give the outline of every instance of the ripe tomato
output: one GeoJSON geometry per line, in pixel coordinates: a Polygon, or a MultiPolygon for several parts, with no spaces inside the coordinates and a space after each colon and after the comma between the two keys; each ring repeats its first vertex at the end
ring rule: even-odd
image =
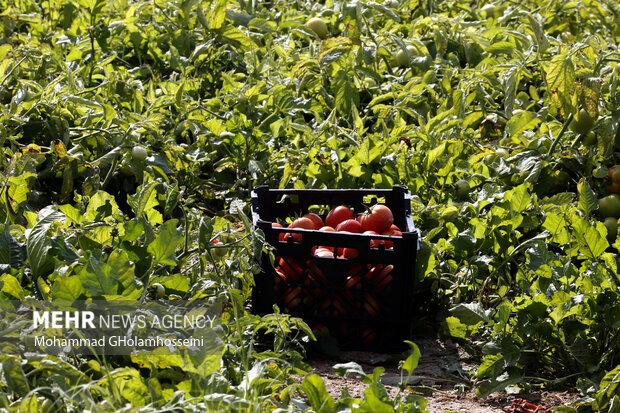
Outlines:
{"type": "Polygon", "coordinates": [[[325,220],[325,224],[330,227],[335,228],[342,222],[348,219],[355,219],[355,215],[351,209],[345,206],[337,206],[330,211],[327,216],[325,220]]]}
{"type": "Polygon", "coordinates": [[[394,222],[394,218],[392,212],[386,205],[376,204],[370,208],[370,211],[360,215],[358,219],[364,231],[374,231],[381,233],[389,229],[394,222]]]}
{"type": "Polygon", "coordinates": [[[359,251],[357,249],[351,248],[342,248],[338,249],[338,258],[342,258],[349,259],[355,258],[359,255],[359,251]]]}
{"type": "Polygon", "coordinates": [[[314,256],[323,257],[333,257],[333,249],[334,248],[330,249],[332,247],[317,247],[313,254],[314,256]]]}
{"type": "Polygon", "coordinates": [[[364,229],[363,231],[362,225],[359,222],[354,219],[348,219],[344,221],[337,225],[336,230],[336,231],[340,232],[363,233],[364,229]]]}
{"type": "MultiPolygon", "coordinates": [[[[272,224],[272,228],[282,228],[284,227],[280,224],[276,222],[275,222],[273,223],[272,224]]],[[[284,238],[285,234],[283,233],[279,233],[278,238],[279,241],[284,241],[284,238]]]]}
{"type": "MultiPolygon", "coordinates": [[[[378,248],[381,243],[383,243],[384,242],[379,240],[373,239],[371,239],[370,242],[370,248],[378,248]]],[[[381,235],[375,231],[366,231],[362,233],[366,235],[381,235]]]]}
{"type": "MultiPolygon", "coordinates": [[[[297,219],[290,224],[287,228],[292,228],[305,229],[314,230],[315,226],[314,222],[308,218],[301,217],[297,219]]],[[[290,236],[295,242],[300,242],[302,239],[302,234],[298,233],[290,234],[292,233],[286,233],[283,239],[288,240],[290,236]]]]}
{"type": "MultiPolygon", "coordinates": [[[[332,227],[328,226],[324,226],[319,229],[319,231],[335,232],[335,229],[332,227]]],[[[334,247],[330,246],[319,246],[319,248],[325,248],[331,251],[335,250],[334,249],[334,247]]]]}
{"type": "Polygon", "coordinates": [[[324,226],[324,224],[322,218],[318,215],[314,213],[307,213],[302,216],[302,218],[307,218],[311,220],[314,224],[314,229],[318,230],[324,226]]]}
{"type": "Polygon", "coordinates": [[[614,165],[608,169],[607,179],[607,184],[606,189],[608,193],[613,194],[620,194],[620,165],[614,165]]]}
{"type": "MultiPolygon", "coordinates": [[[[402,237],[402,233],[399,228],[395,225],[391,225],[391,227],[386,231],[381,234],[384,235],[402,237]]],[[[385,248],[389,249],[393,248],[393,242],[391,241],[385,241],[385,248]]]]}

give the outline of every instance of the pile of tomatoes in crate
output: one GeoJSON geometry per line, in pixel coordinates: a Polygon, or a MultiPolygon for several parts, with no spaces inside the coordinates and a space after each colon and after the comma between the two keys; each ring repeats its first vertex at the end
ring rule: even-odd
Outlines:
{"type": "MultiPolygon", "coordinates": [[[[365,318],[375,318],[385,310],[385,302],[377,297],[391,292],[393,265],[377,263],[373,265],[355,261],[347,266],[343,276],[336,280],[325,273],[318,264],[319,259],[353,259],[359,255],[358,250],[348,247],[318,246],[312,246],[311,253],[313,258],[305,260],[292,257],[277,257],[275,290],[279,298],[279,302],[288,312],[315,313],[334,318],[346,316],[365,318]]],[[[308,213],[290,223],[289,228],[398,237],[402,236],[401,230],[395,225],[392,211],[385,205],[377,204],[356,217],[353,211],[347,206],[337,206],[328,213],[324,221],[318,214],[308,213]]],[[[370,248],[385,249],[393,249],[393,241],[369,238],[370,248]]],[[[300,242],[303,234],[282,232],[279,236],[279,241],[292,242],[300,242]]],[[[271,227],[284,228],[280,223],[273,223],[271,227]]]]}
{"type": "MultiPolygon", "coordinates": [[[[355,233],[373,235],[402,236],[402,232],[394,223],[393,213],[386,205],[376,204],[367,211],[355,217],[353,210],[346,206],[337,206],[328,213],[324,221],[318,214],[308,213],[290,223],[288,228],[355,233]]],[[[336,248],[325,246],[316,246],[311,253],[316,256],[346,258],[354,258],[360,253],[354,248],[336,248]]],[[[379,248],[382,244],[387,250],[393,247],[393,241],[377,240],[371,240],[370,248],[379,248]]],[[[301,241],[302,233],[284,233],[279,236],[279,241],[285,241],[291,238],[296,242],[301,241]]],[[[272,227],[284,227],[278,223],[273,223],[272,227]]]]}

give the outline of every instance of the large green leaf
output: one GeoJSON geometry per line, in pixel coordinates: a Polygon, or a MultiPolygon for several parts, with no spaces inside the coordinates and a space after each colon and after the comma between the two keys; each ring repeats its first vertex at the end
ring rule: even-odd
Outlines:
{"type": "Polygon", "coordinates": [[[37,221],[31,230],[27,232],[27,240],[26,244],[28,259],[32,272],[35,277],[43,276],[48,274],[53,270],[54,266],[53,258],[48,254],[52,246],[50,229],[54,222],[58,221],[62,222],[65,215],[57,211],[51,206],[40,211],[37,217],[37,221]]]}
{"type": "Polygon", "coordinates": [[[183,241],[183,235],[176,227],[178,220],[170,220],[161,225],[160,230],[155,239],[148,247],[147,251],[153,255],[153,265],[176,265],[176,257],[175,253],[177,248],[183,241]]]}
{"type": "Polygon", "coordinates": [[[7,264],[14,268],[19,268],[23,266],[25,258],[23,252],[22,245],[10,234],[8,225],[0,225],[0,264],[7,264]]]}

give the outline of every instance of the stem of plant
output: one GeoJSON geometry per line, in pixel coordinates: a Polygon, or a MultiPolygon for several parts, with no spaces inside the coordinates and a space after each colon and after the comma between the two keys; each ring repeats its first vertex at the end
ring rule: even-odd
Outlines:
{"type": "Polygon", "coordinates": [[[573,115],[574,114],[570,113],[567,118],[562,127],[560,131],[554,140],[547,153],[546,158],[549,158],[553,153],[561,138],[572,121],[573,119],[573,115]]]}

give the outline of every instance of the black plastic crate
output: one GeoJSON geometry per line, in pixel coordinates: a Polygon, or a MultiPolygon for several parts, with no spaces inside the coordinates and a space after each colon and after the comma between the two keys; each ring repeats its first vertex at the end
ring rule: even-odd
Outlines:
{"type": "Polygon", "coordinates": [[[252,192],[253,224],[265,233],[266,241],[275,248],[275,261],[273,266],[267,255],[263,256],[262,273],[255,277],[256,286],[253,291],[253,311],[260,314],[272,313],[274,303],[284,312],[301,317],[314,329],[327,328],[343,349],[359,349],[387,351],[397,351],[403,349],[403,340],[411,337],[410,330],[413,314],[413,293],[415,286],[415,272],[419,233],[415,227],[411,215],[410,194],[406,186],[395,186],[391,189],[318,190],[271,189],[261,185],[252,192]],[[322,218],[335,206],[346,205],[352,208],[356,215],[375,203],[383,203],[392,210],[395,224],[402,230],[402,237],[395,237],[272,227],[274,221],[298,217],[308,212],[310,207],[323,209],[322,218]],[[313,247],[357,248],[359,254],[354,259],[313,256],[313,247]],[[392,241],[394,248],[371,248],[370,240],[392,241]],[[301,242],[294,242],[291,237],[285,241],[279,241],[280,235],[286,233],[301,233],[301,242]]]}

